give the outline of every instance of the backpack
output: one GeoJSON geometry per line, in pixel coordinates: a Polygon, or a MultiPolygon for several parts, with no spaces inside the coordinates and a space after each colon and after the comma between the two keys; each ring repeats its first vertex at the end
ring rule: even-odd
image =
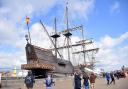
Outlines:
{"type": "Polygon", "coordinates": [[[51,87],[52,83],[53,85],[53,80],[52,78],[49,82],[46,78],[46,85],[47,87],[51,87]]]}
{"type": "Polygon", "coordinates": [[[32,77],[31,76],[27,76],[25,79],[25,84],[27,85],[31,85],[32,83],[32,77]]]}

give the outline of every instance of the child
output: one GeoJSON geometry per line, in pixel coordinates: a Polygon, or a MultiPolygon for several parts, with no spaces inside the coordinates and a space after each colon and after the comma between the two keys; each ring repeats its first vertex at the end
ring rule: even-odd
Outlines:
{"type": "Polygon", "coordinates": [[[48,75],[46,79],[45,78],[46,89],[53,89],[53,86],[55,83],[51,77],[51,75],[48,75]]]}

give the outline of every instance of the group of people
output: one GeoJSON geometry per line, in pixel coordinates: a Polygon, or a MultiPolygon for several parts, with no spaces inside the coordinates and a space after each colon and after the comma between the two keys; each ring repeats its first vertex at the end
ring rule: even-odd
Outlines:
{"type": "MultiPolygon", "coordinates": [[[[28,89],[33,89],[33,86],[35,82],[35,79],[31,71],[28,71],[28,75],[25,77],[25,81],[24,82],[27,88],[28,89]]],[[[46,89],[53,89],[53,85],[55,85],[55,83],[51,75],[49,74],[48,74],[46,79],[45,80],[46,89]]]]}
{"type": "Polygon", "coordinates": [[[113,81],[113,84],[115,84],[115,80],[114,73],[113,72],[109,73],[107,72],[105,75],[107,81],[107,85],[111,84],[113,81]],[[111,81],[110,82],[110,80],[111,80],[111,81]]]}
{"type": "MultiPolygon", "coordinates": [[[[92,88],[90,89],[94,89],[94,85],[96,77],[97,76],[93,73],[90,74],[90,77],[87,73],[83,72],[85,73],[75,72],[74,77],[74,82],[73,80],[74,84],[74,89],[82,89],[83,86],[84,88],[85,89],[89,89],[90,86],[92,88]],[[83,84],[81,84],[82,80],[83,79],[83,84]],[[83,75],[83,78],[82,77],[83,75]]],[[[31,71],[29,71],[27,76],[25,77],[25,81],[24,81],[27,88],[28,89],[32,89],[35,82],[35,79],[31,71]]],[[[55,84],[55,82],[50,74],[48,74],[46,79],[45,80],[46,89],[53,89],[53,87],[55,84]]]]}
{"type": "Polygon", "coordinates": [[[115,71],[111,71],[110,73],[106,72],[103,77],[106,77],[107,83],[107,85],[110,85],[111,83],[115,84],[115,79],[119,80],[121,78],[125,78],[126,76],[124,72],[122,71],[117,71],[119,70],[115,71]]]}
{"type": "Polygon", "coordinates": [[[94,89],[94,85],[96,77],[97,76],[93,73],[89,74],[91,75],[89,76],[90,75],[84,72],[82,73],[83,79],[83,84],[81,84],[82,78],[81,77],[81,73],[77,72],[74,74],[74,89],[82,89],[80,88],[84,87],[84,89],[89,89],[89,87],[92,89],[94,89]]]}

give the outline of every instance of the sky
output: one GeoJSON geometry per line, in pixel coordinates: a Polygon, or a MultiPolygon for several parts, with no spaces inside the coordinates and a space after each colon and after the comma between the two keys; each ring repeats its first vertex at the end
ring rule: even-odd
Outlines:
{"type": "MultiPolygon", "coordinates": [[[[65,9],[67,1],[68,3],[68,7],[69,27],[71,28],[75,26],[79,26],[83,24],[84,30],[85,39],[92,38],[95,43],[95,46],[100,48],[100,49],[96,55],[96,61],[98,61],[95,65],[97,69],[103,69],[107,71],[113,70],[116,69],[120,69],[123,65],[128,66],[127,60],[128,56],[128,9],[127,11],[128,5],[128,1],[126,0],[44,0],[39,0],[41,1],[33,0],[0,0],[0,68],[11,68],[15,66],[19,67],[20,69],[21,64],[26,64],[26,60],[25,47],[26,43],[25,36],[27,33],[27,28],[25,20],[26,16],[30,16],[30,22],[29,26],[32,40],[32,44],[45,48],[50,48],[51,46],[50,40],[48,38],[46,34],[42,29],[43,29],[39,22],[41,20],[44,24],[48,30],[49,34],[53,32],[54,20],[55,17],[57,20],[57,28],[58,32],[62,31],[62,30],[66,29],[65,16],[65,9]]],[[[77,30],[78,33],[73,32],[72,40],[73,44],[76,41],[81,39],[80,34],[77,30]]],[[[59,40],[59,44],[63,43],[64,38],[60,38],[59,40]]]]}

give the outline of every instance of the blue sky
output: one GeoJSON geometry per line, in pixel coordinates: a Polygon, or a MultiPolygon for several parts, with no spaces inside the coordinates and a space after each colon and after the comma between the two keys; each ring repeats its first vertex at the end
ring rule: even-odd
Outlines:
{"type": "MultiPolygon", "coordinates": [[[[128,25],[128,21],[126,20],[128,15],[128,10],[127,12],[128,5],[127,7],[128,1],[126,0],[122,0],[124,1],[118,0],[95,0],[93,10],[89,13],[87,18],[81,17],[73,18],[69,15],[70,18],[69,19],[71,25],[79,25],[83,24],[86,29],[86,33],[88,37],[91,37],[97,40],[101,37],[107,34],[108,34],[113,37],[117,37],[126,32],[128,28],[127,25],[128,25]],[[115,9],[111,9],[114,8],[114,5],[116,6],[115,9]]],[[[34,14],[33,18],[30,19],[33,21],[32,23],[38,22],[40,19],[46,24],[53,26],[53,21],[56,16],[57,20],[58,19],[58,23],[62,23],[65,22],[61,20],[64,20],[64,13],[65,6],[63,3],[63,6],[59,4],[56,4],[55,6],[51,8],[49,12],[46,14],[41,13],[37,15],[34,14]],[[58,17],[63,17],[63,18],[57,18],[58,17]]],[[[70,7],[69,11],[71,11],[72,8],[70,7]]]]}
{"type": "Polygon", "coordinates": [[[108,34],[113,37],[117,37],[122,34],[126,32],[128,28],[127,26],[128,22],[126,19],[128,14],[127,10],[125,9],[127,8],[126,3],[127,3],[126,0],[124,4],[123,0],[121,3],[121,1],[113,0],[97,0],[95,1],[96,5],[95,3],[95,8],[91,15],[90,17],[89,15],[89,21],[87,23],[87,25],[86,25],[89,30],[88,31],[90,35],[93,34],[92,37],[96,38],[97,39],[106,34],[108,34]],[[119,6],[117,7],[118,8],[112,11],[112,6],[116,3],[118,3],[119,6]]]}
{"type": "MultiPolygon", "coordinates": [[[[95,45],[100,48],[100,50],[97,55],[96,60],[100,61],[100,62],[96,64],[97,68],[104,68],[107,70],[112,69],[114,66],[114,69],[118,69],[123,65],[124,65],[128,66],[128,64],[126,63],[128,56],[127,52],[128,50],[128,9],[127,11],[128,5],[128,1],[126,0],[67,0],[68,2],[69,14],[69,27],[71,27],[78,26],[82,24],[83,25],[85,30],[84,33],[86,38],[93,38],[96,44],[95,45]],[[113,65],[111,62],[113,62],[114,61],[113,65]]],[[[44,0],[40,0],[40,2],[35,1],[37,0],[26,1],[18,0],[14,0],[13,2],[10,0],[1,0],[0,3],[0,54],[0,58],[2,58],[0,61],[0,67],[11,67],[16,66],[20,67],[20,65],[26,63],[25,51],[24,49],[26,42],[24,36],[26,33],[27,35],[27,30],[25,20],[26,15],[30,17],[31,21],[30,25],[30,29],[32,37],[33,44],[43,47],[49,47],[51,43],[47,42],[47,38],[48,39],[45,34],[41,31],[38,30],[42,28],[39,25],[39,20],[42,20],[43,22],[49,30],[49,32],[52,32],[54,18],[56,17],[57,19],[57,25],[58,31],[61,31],[66,28],[64,23],[66,1],[64,0],[48,0],[44,2],[44,0]],[[14,59],[10,62],[7,61],[11,59],[14,59]],[[44,43],[48,43],[49,45],[44,45],[44,43]]],[[[76,32],[74,38],[73,36],[73,41],[77,40],[75,38],[80,39],[76,32]]]]}

